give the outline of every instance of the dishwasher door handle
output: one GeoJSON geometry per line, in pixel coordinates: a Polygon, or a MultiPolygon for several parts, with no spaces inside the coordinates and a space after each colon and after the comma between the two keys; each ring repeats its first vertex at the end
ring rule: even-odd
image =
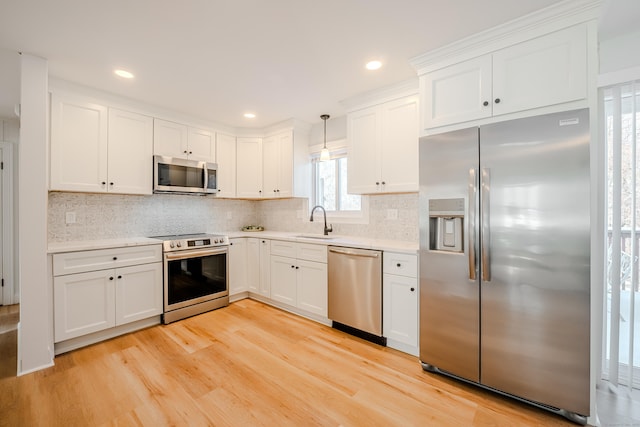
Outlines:
{"type": "Polygon", "coordinates": [[[373,253],[369,251],[365,253],[363,252],[357,252],[346,250],[331,248],[330,247],[329,251],[335,253],[346,255],[347,255],[372,258],[378,258],[379,254],[379,252],[373,252],[373,253]]]}

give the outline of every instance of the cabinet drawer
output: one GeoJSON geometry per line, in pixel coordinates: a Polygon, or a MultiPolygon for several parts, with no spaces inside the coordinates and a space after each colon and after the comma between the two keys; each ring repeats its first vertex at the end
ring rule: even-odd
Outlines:
{"type": "Polygon", "coordinates": [[[130,247],[83,251],[55,254],[53,256],[53,275],[56,276],[121,267],[162,261],[162,247],[159,243],[158,245],[149,245],[130,247]]]}
{"type": "Polygon", "coordinates": [[[384,273],[416,278],[417,276],[417,255],[393,253],[394,252],[384,252],[383,259],[383,269],[384,273]]]}
{"type": "Polygon", "coordinates": [[[284,257],[296,258],[296,243],[285,241],[271,240],[271,255],[283,256],[284,257]]]}
{"type": "Polygon", "coordinates": [[[316,262],[327,263],[327,246],[325,245],[308,244],[298,243],[297,248],[296,257],[301,260],[315,261],[316,262]]]}

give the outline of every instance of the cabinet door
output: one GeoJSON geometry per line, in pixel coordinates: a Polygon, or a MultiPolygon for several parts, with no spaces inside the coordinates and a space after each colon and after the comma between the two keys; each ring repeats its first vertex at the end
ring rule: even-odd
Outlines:
{"type": "Polygon", "coordinates": [[[587,97],[587,44],[586,26],[578,26],[537,38],[497,52],[493,55],[493,92],[494,96],[493,115],[503,114],[583,99],[587,97]],[[496,103],[497,98],[500,102],[496,103]]]}
{"type": "Polygon", "coordinates": [[[260,239],[256,238],[247,238],[247,261],[246,265],[247,285],[249,291],[255,293],[260,293],[260,269],[261,265],[260,258],[260,239]]]}
{"type": "Polygon", "coordinates": [[[153,119],[148,116],[109,108],[108,141],[108,192],[132,194],[152,194],[152,183],[153,165],[152,161],[153,145],[153,119]]]}
{"type": "Polygon", "coordinates": [[[236,196],[236,138],[234,137],[218,133],[216,136],[216,159],[218,166],[217,174],[218,186],[218,192],[217,197],[232,198],[236,196]]]}
{"type": "Polygon", "coordinates": [[[412,96],[385,103],[381,106],[382,128],[381,153],[381,190],[385,192],[418,192],[418,96],[412,96]]]}
{"type": "Polygon", "coordinates": [[[270,264],[271,266],[270,257],[270,240],[264,239],[260,239],[260,270],[259,293],[266,297],[270,297],[271,293],[271,285],[270,264]]]}
{"type": "Polygon", "coordinates": [[[153,150],[154,154],[167,156],[171,157],[186,158],[188,154],[188,130],[186,125],[176,123],[158,119],[154,119],[153,150]]]}
{"type": "Polygon", "coordinates": [[[279,148],[279,158],[277,196],[282,198],[289,197],[293,197],[293,176],[294,172],[293,167],[294,160],[293,143],[293,136],[292,132],[284,132],[276,136],[279,148]]]}
{"type": "Polygon", "coordinates": [[[51,100],[51,147],[50,186],[52,190],[60,190],[90,192],[106,192],[107,172],[107,135],[108,111],[106,107],[92,103],[82,98],[53,93],[51,100]]]}
{"type": "Polygon", "coordinates": [[[229,254],[229,296],[248,291],[247,276],[248,278],[247,270],[252,267],[248,265],[247,258],[247,239],[243,238],[230,239],[229,254]]]}
{"type": "Polygon", "coordinates": [[[302,260],[298,260],[296,265],[300,268],[297,271],[297,307],[303,310],[325,317],[327,316],[327,307],[328,301],[327,286],[327,264],[302,260]]]}
{"type": "Polygon", "coordinates": [[[83,273],[54,277],[54,324],[55,342],[58,342],[106,329],[115,326],[115,270],[103,270],[101,271],[83,273]]]}
{"type": "Polygon", "coordinates": [[[383,335],[389,339],[388,344],[389,346],[414,355],[418,356],[418,298],[417,279],[403,276],[383,274],[383,335]]]}
{"type": "Polygon", "coordinates": [[[491,55],[487,55],[457,64],[432,72],[420,77],[422,112],[422,128],[427,129],[457,123],[489,117],[492,115],[491,69],[491,55]]]}
{"type": "Polygon", "coordinates": [[[116,269],[115,273],[116,293],[115,301],[116,313],[116,326],[139,320],[162,314],[163,310],[163,278],[162,263],[152,263],[116,269]]]}
{"type": "Polygon", "coordinates": [[[195,160],[209,162],[216,162],[215,153],[215,138],[213,133],[207,130],[194,128],[188,128],[188,158],[195,160]]]}
{"type": "Polygon", "coordinates": [[[236,184],[236,189],[237,197],[244,198],[262,198],[262,138],[250,138],[238,137],[236,141],[237,152],[236,175],[237,179],[236,184]]]}
{"type": "Polygon", "coordinates": [[[270,257],[271,289],[271,299],[284,303],[291,306],[296,306],[296,259],[273,255],[270,257]]]}
{"type": "Polygon", "coordinates": [[[272,136],[264,139],[262,144],[263,156],[263,180],[264,198],[278,198],[278,189],[280,181],[279,177],[280,171],[280,145],[277,136],[272,136]]]}
{"type": "Polygon", "coordinates": [[[378,107],[374,107],[349,113],[348,119],[348,192],[352,194],[362,194],[378,192],[381,184],[380,173],[380,117],[378,107]]]}

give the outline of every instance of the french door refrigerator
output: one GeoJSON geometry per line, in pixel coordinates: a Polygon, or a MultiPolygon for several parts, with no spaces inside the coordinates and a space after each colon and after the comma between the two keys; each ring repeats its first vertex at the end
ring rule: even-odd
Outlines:
{"type": "Polygon", "coordinates": [[[576,422],[584,424],[589,413],[590,316],[590,190],[588,108],[492,124],[420,138],[420,359],[425,370],[448,374],[554,411],[576,422]]]}

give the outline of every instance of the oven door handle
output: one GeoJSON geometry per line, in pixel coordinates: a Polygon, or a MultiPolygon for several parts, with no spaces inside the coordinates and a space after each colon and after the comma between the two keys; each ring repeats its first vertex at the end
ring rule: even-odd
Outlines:
{"type": "Polygon", "coordinates": [[[225,246],[225,248],[210,250],[212,249],[202,250],[192,250],[173,253],[165,253],[165,260],[176,260],[215,255],[229,252],[225,246]]]}

